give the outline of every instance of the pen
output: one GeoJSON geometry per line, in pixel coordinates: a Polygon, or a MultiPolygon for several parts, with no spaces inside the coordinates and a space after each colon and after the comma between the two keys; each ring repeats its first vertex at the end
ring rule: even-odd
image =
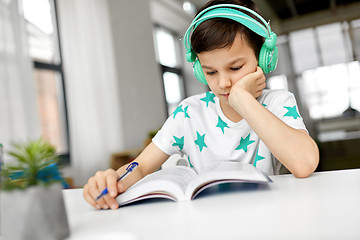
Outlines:
{"type": "MultiPolygon", "coordinates": [[[[136,168],[139,164],[137,162],[133,162],[126,168],[126,172],[121,175],[117,180],[117,182],[123,179],[136,168]]],[[[97,196],[98,197],[94,200],[97,201],[107,194],[108,193],[108,189],[106,188],[97,196]]]]}

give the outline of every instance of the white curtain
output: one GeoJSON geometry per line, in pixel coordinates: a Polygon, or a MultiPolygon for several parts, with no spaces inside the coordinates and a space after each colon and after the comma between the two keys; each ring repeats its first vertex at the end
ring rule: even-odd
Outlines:
{"type": "Polygon", "coordinates": [[[41,136],[40,121],[38,115],[34,82],[32,72],[31,60],[28,54],[27,40],[26,36],[25,25],[20,0],[0,0],[0,141],[4,146],[5,150],[9,149],[11,143],[32,140],[41,136]]]}
{"type": "Polygon", "coordinates": [[[97,170],[103,170],[109,168],[109,162],[111,153],[123,150],[123,144],[120,113],[121,112],[118,93],[119,91],[114,62],[113,48],[107,2],[102,0],[62,0],[57,2],[60,33],[62,48],[69,122],[71,165],[76,186],[82,186],[90,176],[94,175],[97,170]]]}

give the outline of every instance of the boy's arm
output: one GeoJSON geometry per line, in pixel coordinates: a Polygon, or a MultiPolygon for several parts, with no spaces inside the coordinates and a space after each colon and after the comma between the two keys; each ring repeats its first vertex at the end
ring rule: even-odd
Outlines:
{"type": "Polygon", "coordinates": [[[116,200],[117,195],[122,193],[128,189],[128,188],[147,175],[155,171],[160,168],[163,163],[167,160],[169,156],[160,150],[154,143],[150,143],[138,157],[134,161],[138,162],[139,166],[130,174],[124,179],[118,182],[117,183],[117,179],[120,175],[124,173],[126,168],[128,164],[120,168],[116,171],[112,169],[109,169],[105,171],[98,171],[94,176],[89,179],[87,184],[83,187],[83,195],[85,199],[89,204],[98,209],[107,209],[109,208],[114,209],[118,209],[118,204],[116,200]],[[97,201],[93,200],[107,187],[109,193],[97,201]]]}
{"type": "MultiPolygon", "coordinates": [[[[248,123],[255,132],[265,144],[276,158],[296,177],[302,178],[311,175],[315,170],[319,161],[319,153],[317,145],[305,130],[295,129],[289,126],[260,104],[250,92],[241,84],[242,80],[241,78],[232,88],[229,98],[229,103],[248,123]]],[[[259,72],[257,71],[246,76],[246,80],[259,78],[259,72]]]]}

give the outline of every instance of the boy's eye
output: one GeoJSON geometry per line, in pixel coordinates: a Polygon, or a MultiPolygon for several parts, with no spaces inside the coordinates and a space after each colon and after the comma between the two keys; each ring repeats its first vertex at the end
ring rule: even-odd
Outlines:
{"type": "Polygon", "coordinates": [[[205,73],[208,75],[215,75],[216,73],[216,71],[209,71],[205,73]]]}
{"type": "Polygon", "coordinates": [[[240,66],[236,67],[231,67],[230,70],[233,71],[237,71],[241,69],[242,67],[243,66],[240,66]]]}

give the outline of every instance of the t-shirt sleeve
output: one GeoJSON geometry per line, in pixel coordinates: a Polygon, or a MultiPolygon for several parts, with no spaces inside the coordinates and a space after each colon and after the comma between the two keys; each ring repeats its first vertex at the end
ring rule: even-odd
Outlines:
{"type": "Polygon", "coordinates": [[[154,137],[152,141],[158,148],[168,155],[178,154],[183,155],[184,137],[184,133],[183,129],[184,125],[184,121],[186,120],[186,107],[182,102],[175,110],[168,118],[162,127],[154,137]]]}
{"type": "MultiPolygon", "coordinates": [[[[272,96],[268,98],[269,102],[269,110],[285,123],[295,129],[303,129],[307,131],[306,127],[300,114],[294,94],[291,93],[287,91],[282,90],[278,90],[271,93],[272,96]]],[[[266,100],[265,103],[266,105],[266,100]]]]}

